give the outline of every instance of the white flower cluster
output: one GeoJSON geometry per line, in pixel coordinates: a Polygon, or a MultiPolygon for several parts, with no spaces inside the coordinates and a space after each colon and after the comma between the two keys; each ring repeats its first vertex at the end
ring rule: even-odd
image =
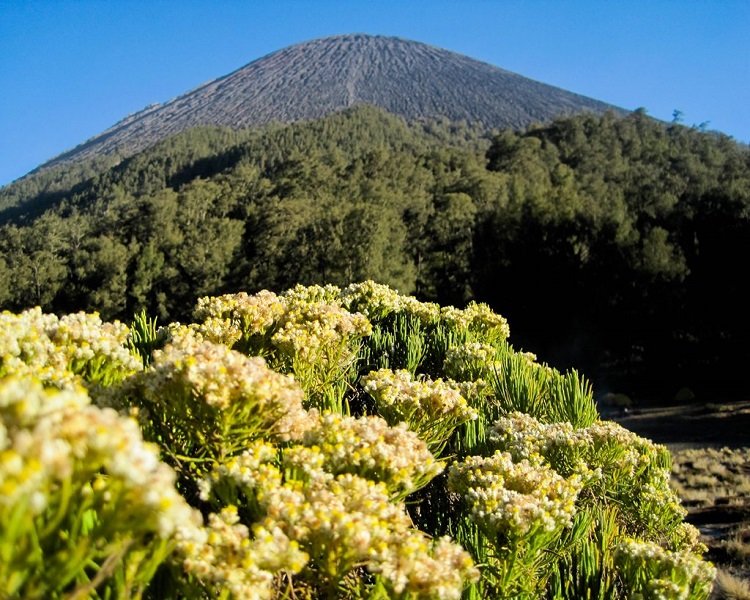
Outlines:
{"type": "Polygon", "coordinates": [[[279,455],[279,449],[271,443],[261,440],[257,440],[248,444],[241,454],[228,457],[222,461],[214,464],[210,472],[198,483],[202,501],[208,501],[212,496],[225,497],[231,497],[235,501],[236,489],[241,490],[248,499],[262,496],[263,491],[277,487],[282,484],[282,474],[275,465],[279,455]],[[225,493],[225,486],[228,482],[229,486],[228,493],[225,493]]]}
{"type": "Polygon", "coordinates": [[[328,285],[322,286],[314,284],[307,286],[299,284],[283,292],[280,297],[289,305],[324,303],[341,306],[341,289],[334,285],[328,285]]]}
{"type": "Polygon", "coordinates": [[[425,325],[438,322],[440,315],[440,306],[434,303],[424,303],[411,296],[400,295],[397,291],[385,285],[375,283],[371,280],[360,283],[350,284],[341,293],[342,303],[347,309],[360,312],[373,321],[381,320],[394,313],[399,313],[416,317],[425,325]]]}
{"type": "Polygon", "coordinates": [[[468,506],[473,520],[491,536],[506,535],[516,539],[542,531],[551,532],[569,525],[575,512],[575,503],[581,488],[581,479],[575,476],[565,479],[543,464],[539,456],[515,462],[509,453],[497,451],[492,457],[473,456],[451,466],[448,481],[449,489],[461,494],[468,506]]]}
{"type": "Polygon", "coordinates": [[[268,368],[264,360],[258,357],[248,357],[227,347],[209,342],[197,342],[166,346],[163,350],[155,351],[152,368],[140,375],[139,393],[154,420],[169,419],[164,425],[175,430],[175,434],[182,438],[193,437],[198,445],[211,445],[213,440],[224,447],[243,448],[246,443],[265,436],[281,440],[298,439],[310,424],[309,414],[302,407],[303,393],[292,377],[278,373],[268,368]]]}
{"type": "Polygon", "coordinates": [[[582,479],[586,491],[581,496],[581,502],[605,503],[614,499],[627,515],[626,530],[632,535],[651,537],[667,537],[676,548],[691,548],[691,539],[679,526],[686,513],[676,494],[669,486],[669,456],[665,448],[639,436],[612,422],[597,422],[586,428],[576,429],[569,423],[544,424],[524,413],[512,413],[496,421],[490,436],[496,447],[507,452],[516,460],[542,455],[547,464],[563,476],[577,476],[582,479]]]}
{"type": "MultiPolygon", "coordinates": [[[[0,386],[0,513],[12,510],[14,506],[25,505],[35,514],[41,514],[47,507],[64,511],[70,496],[63,501],[63,495],[78,494],[80,499],[93,494],[106,500],[110,510],[121,507],[109,526],[132,534],[153,532],[166,539],[179,527],[200,522],[200,515],[188,506],[176,490],[174,472],[159,460],[159,448],[143,441],[137,425],[132,419],[122,417],[112,410],[91,406],[84,390],[70,391],[45,390],[39,383],[26,379],[5,378],[0,386]]],[[[79,510],[71,503],[66,510],[75,511],[79,510]]]]}
{"type": "Polygon", "coordinates": [[[490,439],[501,449],[510,453],[517,461],[538,454],[545,455],[551,447],[562,444],[574,447],[580,446],[583,439],[573,427],[567,422],[548,424],[542,423],[532,416],[522,412],[512,412],[496,421],[490,433],[490,439]]]}
{"type": "Polygon", "coordinates": [[[615,563],[620,567],[623,581],[630,598],[645,593],[645,597],[657,599],[684,600],[691,598],[708,597],[716,571],[712,564],[702,560],[700,555],[689,552],[674,552],[666,550],[655,543],[633,539],[627,539],[618,545],[615,551],[615,563]],[[699,594],[701,589],[705,595],[699,594]]]}
{"type": "Polygon", "coordinates": [[[477,338],[486,340],[492,343],[499,343],[509,337],[509,327],[506,319],[492,311],[487,304],[470,302],[464,310],[450,306],[441,308],[438,304],[421,302],[410,296],[404,296],[387,286],[369,281],[360,283],[352,284],[343,289],[340,296],[344,306],[350,310],[357,310],[375,322],[381,320],[392,314],[402,314],[416,317],[424,325],[436,324],[440,321],[456,329],[473,333],[477,338]]]}
{"type": "Polygon", "coordinates": [[[401,310],[403,296],[389,286],[369,281],[350,284],[340,294],[345,307],[361,312],[369,318],[381,319],[391,313],[401,310]]]}
{"type": "Polygon", "coordinates": [[[198,323],[182,324],[177,321],[159,329],[159,334],[162,339],[162,345],[170,345],[182,347],[194,347],[202,343],[207,342],[236,349],[236,344],[242,339],[242,332],[237,326],[233,325],[229,319],[207,318],[204,322],[198,323]]]}
{"type": "Polygon", "coordinates": [[[478,379],[486,379],[499,364],[497,360],[497,349],[488,344],[480,342],[468,342],[464,344],[448,347],[443,367],[446,375],[458,381],[474,381],[478,379]]]}
{"type": "Polygon", "coordinates": [[[355,566],[369,559],[376,559],[379,552],[383,552],[395,533],[405,531],[410,528],[410,521],[402,506],[392,502],[386,486],[351,474],[343,474],[336,477],[319,472],[306,482],[295,481],[279,488],[268,490],[264,497],[263,504],[267,512],[264,522],[278,524],[290,538],[300,541],[302,546],[327,574],[342,576],[355,566]]]}
{"type": "Polygon", "coordinates": [[[264,499],[268,517],[261,523],[266,528],[279,527],[289,538],[297,540],[321,573],[336,582],[360,564],[372,573],[380,573],[395,594],[421,599],[459,600],[465,582],[476,580],[479,574],[467,553],[446,538],[433,544],[424,534],[413,528],[402,504],[392,502],[386,486],[352,474],[333,475],[320,473],[306,482],[293,482],[270,491],[264,499]]]}
{"type": "Polygon", "coordinates": [[[106,359],[129,370],[136,370],[140,368],[139,359],[131,354],[126,347],[127,340],[130,332],[127,326],[117,321],[113,322],[103,322],[97,313],[90,313],[81,312],[63,316],[57,321],[56,325],[47,331],[51,338],[59,347],[69,347],[69,357],[71,361],[91,361],[95,359],[106,359]]]}
{"type": "Polygon", "coordinates": [[[613,422],[597,422],[586,428],[576,429],[568,422],[545,424],[530,415],[515,412],[497,420],[490,435],[491,440],[501,449],[509,452],[516,458],[522,458],[541,453],[560,473],[566,474],[589,468],[615,473],[618,479],[631,480],[647,468],[659,464],[663,459],[666,449],[632,432],[613,422]]]}
{"type": "Polygon", "coordinates": [[[461,310],[450,306],[441,308],[441,319],[447,324],[457,329],[471,332],[478,335],[483,340],[495,344],[505,340],[509,337],[510,331],[507,319],[493,312],[487,304],[482,303],[470,302],[465,309],[461,310]]]}
{"type": "Polygon", "coordinates": [[[303,470],[313,467],[334,474],[353,473],[372,480],[384,483],[392,497],[403,497],[423,487],[443,470],[444,465],[436,460],[422,440],[403,423],[391,428],[382,418],[373,416],[357,418],[328,413],[321,416],[317,425],[306,432],[300,442],[304,445],[284,450],[284,464],[303,470]]]}
{"type": "Polygon", "coordinates": [[[434,380],[415,380],[407,370],[380,369],[365,376],[361,380],[364,389],[383,407],[388,407],[404,415],[420,412],[432,418],[438,418],[449,415],[460,421],[470,420],[476,417],[476,411],[469,406],[457,390],[454,382],[446,382],[440,379],[434,380]]]}
{"type": "Polygon", "coordinates": [[[342,307],[339,288],[332,286],[303,286],[299,285],[279,296],[265,290],[253,296],[242,293],[201,299],[195,312],[198,323],[172,329],[172,339],[192,339],[194,343],[200,341],[212,341],[240,351],[246,354],[266,357],[273,367],[287,373],[293,373],[307,395],[307,406],[343,410],[344,394],[350,372],[359,352],[362,338],[371,335],[372,326],[366,317],[358,313],[353,313],[342,307]]]}
{"type": "MultiPolygon", "coordinates": [[[[199,323],[187,326],[195,332],[199,338],[233,347],[239,341],[247,342],[254,338],[264,340],[269,347],[264,349],[269,352],[273,347],[290,356],[309,362],[337,363],[350,361],[356,351],[352,343],[371,334],[371,326],[367,318],[358,313],[352,313],[342,307],[339,288],[332,286],[304,286],[298,285],[280,296],[265,290],[251,297],[244,292],[216,297],[206,297],[199,300],[194,314],[199,323]]],[[[250,347],[242,349],[258,352],[264,348],[250,347]]]]}
{"type": "Polygon", "coordinates": [[[129,352],[125,346],[129,331],[127,327],[119,322],[103,323],[97,314],[77,313],[59,318],[55,315],[45,314],[37,307],[16,315],[6,311],[0,314],[0,376],[6,375],[29,376],[55,387],[73,389],[80,383],[110,385],[143,368],[140,360],[129,352]]]}
{"type": "Polygon", "coordinates": [[[380,573],[390,584],[391,589],[398,595],[405,594],[416,600],[459,600],[462,596],[462,589],[468,583],[478,580],[480,575],[469,554],[447,537],[431,540],[420,534],[413,533],[406,536],[395,546],[373,570],[380,573]]]}
{"type": "Polygon", "coordinates": [[[279,328],[271,339],[274,346],[289,356],[310,364],[314,363],[321,366],[346,367],[356,355],[359,339],[371,335],[372,327],[367,318],[358,313],[351,313],[337,305],[326,302],[300,303],[290,304],[279,322],[279,328]]]}
{"type": "Polygon", "coordinates": [[[701,533],[698,528],[687,522],[683,522],[676,528],[671,540],[673,545],[668,549],[677,550],[691,552],[698,555],[704,555],[708,550],[707,546],[701,541],[701,533]]]}
{"type": "Polygon", "coordinates": [[[684,531],[676,530],[688,512],[686,508],[682,506],[680,499],[669,484],[670,474],[668,468],[651,468],[640,478],[634,512],[638,519],[638,525],[647,532],[664,530],[664,524],[671,530],[675,530],[676,541],[690,542],[689,538],[685,540],[684,531]]]}
{"type": "Polygon", "coordinates": [[[170,325],[170,333],[171,339],[177,339],[192,335],[196,340],[207,341],[233,348],[242,339],[243,331],[234,323],[230,319],[212,318],[210,317],[199,323],[193,323],[176,329],[170,325]]]}
{"type": "Polygon", "coordinates": [[[222,592],[227,590],[233,598],[247,600],[269,600],[274,597],[274,580],[280,572],[291,574],[299,572],[305,565],[308,558],[295,541],[290,540],[279,528],[267,529],[260,526],[254,527],[252,534],[246,526],[240,523],[236,506],[227,506],[220,513],[209,515],[209,525],[198,534],[178,539],[177,551],[181,558],[185,572],[195,577],[216,597],[223,597],[222,592]]]}
{"type": "MultiPolygon", "coordinates": [[[[322,577],[334,584],[362,565],[371,573],[380,574],[394,595],[412,598],[458,600],[465,584],[478,578],[479,574],[467,552],[446,538],[434,541],[414,528],[402,502],[395,498],[394,490],[400,490],[424,474],[414,472],[434,468],[427,480],[435,475],[441,468],[409,431],[399,428],[389,431],[382,420],[375,418],[357,419],[335,415],[320,416],[319,426],[307,433],[302,444],[284,449],[281,470],[275,466],[278,449],[267,442],[256,441],[242,454],[217,467],[204,482],[205,497],[220,491],[224,482],[232,480],[260,510],[255,531],[276,531],[283,532],[284,539],[297,541],[299,550],[308,555],[315,570],[301,574],[319,583],[322,577]],[[427,466],[418,464],[420,458],[430,462],[427,466]]],[[[207,559],[202,562],[206,571],[217,559],[207,559]]],[[[294,570],[287,564],[267,571],[294,570]]],[[[201,547],[191,551],[193,556],[208,552],[201,547]]],[[[230,578],[218,568],[219,582],[230,578]]],[[[256,542],[245,542],[245,547],[254,548],[256,542]]],[[[256,581],[260,581],[255,570],[249,569],[256,581]]],[[[238,560],[226,560],[228,565],[236,565],[238,560]]]]}
{"type": "Polygon", "coordinates": [[[199,299],[194,312],[195,318],[203,323],[211,323],[206,326],[207,331],[214,329],[223,336],[230,338],[239,335],[246,338],[254,335],[263,336],[270,330],[285,312],[285,302],[272,292],[265,290],[251,296],[244,292],[214,297],[206,297],[199,299]]]}
{"type": "Polygon", "coordinates": [[[426,442],[432,451],[437,452],[459,424],[477,418],[477,411],[471,407],[460,393],[455,383],[441,380],[414,380],[409,372],[405,370],[380,369],[360,378],[363,389],[375,399],[379,413],[392,425],[404,422],[426,442]]]}

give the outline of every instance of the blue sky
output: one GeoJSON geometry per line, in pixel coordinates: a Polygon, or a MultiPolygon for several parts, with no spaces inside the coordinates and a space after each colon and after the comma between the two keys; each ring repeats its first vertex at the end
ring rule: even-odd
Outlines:
{"type": "Polygon", "coordinates": [[[670,121],[674,108],[683,111],[685,124],[704,123],[743,142],[750,142],[750,0],[632,0],[628,2],[570,0],[464,1],[319,0],[232,1],[150,0],[0,0],[0,186],[150,104],[170,99],[286,45],[328,35],[357,32],[390,35],[421,41],[468,55],[531,78],[631,109],[644,106],[652,116],[670,121]]]}

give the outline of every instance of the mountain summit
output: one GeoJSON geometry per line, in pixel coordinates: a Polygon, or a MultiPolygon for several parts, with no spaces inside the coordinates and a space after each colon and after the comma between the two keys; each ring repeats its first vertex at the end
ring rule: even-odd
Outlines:
{"type": "Polygon", "coordinates": [[[151,106],[122,120],[109,129],[50,161],[46,166],[111,153],[131,155],[169,136],[198,125],[212,125],[239,128],[265,124],[273,121],[288,122],[313,119],[359,104],[371,104],[410,120],[437,118],[464,120],[494,128],[522,128],[534,122],[548,121],[555,117],[584,111],[603,112],[613,106],[532,80],[466,56],[417,42],[391,37],[354,34],[329,37],[293,45],[256,60],[230,74],[203,85],[164,104],[151,106]]]}

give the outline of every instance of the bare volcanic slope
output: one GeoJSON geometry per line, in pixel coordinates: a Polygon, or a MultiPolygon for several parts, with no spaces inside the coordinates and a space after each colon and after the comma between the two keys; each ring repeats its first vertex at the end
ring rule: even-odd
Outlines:
{"type": "Polygon", "coordinates": [[[535,81],[459,54],[420,43],[392,37],[356,34],[328,37],[291,46],[261,58],[231,73],[161,105],[153,105],[121,121],[108,130],[49,162],[44,166],[116,152],[123,155],[131,155],[169,136],[199,125],[215,125],[239,128],[264,124],[274,121],[285,122],[314,119],[357,104],[372,104],[409,120],[445,117],[451,120],[465,120],[492,128],[521,128],[535,122],[544,122],[558,116],[585,111],[601,112],[614,107],[604,103],[535,81]]]}

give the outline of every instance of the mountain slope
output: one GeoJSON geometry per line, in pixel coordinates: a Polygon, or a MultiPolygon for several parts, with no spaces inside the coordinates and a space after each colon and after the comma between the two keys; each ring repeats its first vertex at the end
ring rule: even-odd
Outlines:
{"type": "Polygon", "coordinates": [[[109,154],[131,155],[169,136],[199,125],[225,126],[239,128],[279,121],[286,122],[314,119],[357,104],[371,104],[411,120],[437,118],[464,120],[491,128],[522,128],[534,122],[546,122],[557,116],[587,111],[602,112],[613,107],[601,102],[534,81],[468,57],[424,44],[397,38],[357,34],[323,38],[288,47],[254,61],[230,74],[210,82],[162,105],[154,105],[126,118],[101,134],[48,162],[45,166],[109,154]]]}

